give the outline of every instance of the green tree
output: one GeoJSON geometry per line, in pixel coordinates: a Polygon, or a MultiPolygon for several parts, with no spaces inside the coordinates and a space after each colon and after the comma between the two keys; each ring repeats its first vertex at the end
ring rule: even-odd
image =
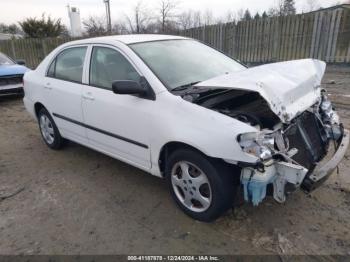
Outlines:
{"type": "Polygon", "coordinates": [[[283,8],[282,13],[284,15],[292,15],[296,14],[295,1],[293,0],[284,0],[283,4],[283,8]]]}
{"type": "Polygon", "coordinates": [[[293,0],[279,0],[276,6],[270,8],[267,13],[269,17],[281,16],[294,15],[296,14],[295,1],[293,0]]]}
{"type": "Polygon", "coordinates": [[[268,16],[265,10],[262,14],[262,18],[267,18],[268,16]]]}
{"type": "Polygon", "coordinates": [[[243,21],[248,21],[252,19],[252,17],[250,12],[247,8],[246,11],[244,13],[243,17],[243,21]]]}
{"type": "Polygon", "coordinates": [[[62,24],[60,19],[52,19],[49,15],[46,19],[44,13],[41,18],[42,19],[32,18],[28,18],[23,21],[19,23],[26,36],[32,38],[57,37],[61,35],[65,32],[65,28],[62,24]]]}
{"type": "Polygon", "coordinates": [[[0,31],[1,33],[12,34],[20,34],[21,32],[20,28],[15,24],[11,24],[7,25],[3,23],[0,23],[0,31]]]}
{"type": "Polygon", "coordinates": [[[254,17],[254,19],[260,19],[260,14],[257,12],[254,17]]]}

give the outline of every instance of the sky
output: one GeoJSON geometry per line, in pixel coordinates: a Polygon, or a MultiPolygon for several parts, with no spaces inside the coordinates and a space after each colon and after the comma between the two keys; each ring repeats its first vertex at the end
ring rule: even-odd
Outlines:
{"type": "MultiPolygon", "coordinates": [[[[60,18],[64,24],[69,25],[69,21],[67,11],[67,4],[80,8],[81,19],[83,20],[91,16],[104,16],[105,10],[103,0],[0,0],[0,23],[15,23],[29,17],[40,17],[42,13],[49,15],[54,18],[60,18]]],[[[179,2],[178,9],[179,11],[191,9],[205,12],[209,9],[216,18],[225,17],[229,10],[236,12],[240,9],[249,9],[252,13],[261,12],[268,9],[272,6],[276,4],[278,0],[176,0],[179,2]]],[[[131,14],[133,8],[139,0],[110,0],[111,4],[111,11],[112,21],[117,21],[125,18],[125,14],[131,14]]],[[[323,7],[328,7],[343,2],[345,0],[315,0],[323,7]]],[[[305,10],[307,0],[295,0],[298,13],[305,10]]],[[[143,3],[147,5],[150,10],[154,10],[159,2],[159,0],[143,0],[143,3]]]]}

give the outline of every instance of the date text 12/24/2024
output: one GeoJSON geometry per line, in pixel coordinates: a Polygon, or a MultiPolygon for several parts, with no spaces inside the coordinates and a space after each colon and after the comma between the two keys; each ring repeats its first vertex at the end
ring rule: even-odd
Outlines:
{"type": "Polygon", "coordinates": [[[218,261],[220,260],[218,256],[209,256],[205,255],[193,256],[157,256],[153,256],[149,255],[151,256],[128,256],[127,259],[129,261],[218,261]]]}

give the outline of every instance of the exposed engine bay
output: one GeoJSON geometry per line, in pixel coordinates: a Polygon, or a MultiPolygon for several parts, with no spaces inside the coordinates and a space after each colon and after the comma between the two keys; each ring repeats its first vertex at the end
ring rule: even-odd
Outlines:
{"type": "Polygon", "coordinates": [[[320,91],[320,99],[306,111],[300,113],[288,123],[282,123],[280,119],[270,108],[267,102],[259,93],[245,90],[231,90],[220,89],[212,90],[208,89],[194,88],[181,95],[185,100],[229,116],[256,128],[258,132],[242,134],[237,139],[243,151],[256,156],[259,160],[256,164],[251,166],[240,163],[242,168],[241,181],[244,191],[245,200],[257,205],[266,197],[268,190],[274,196],[275,200],[282,203],[286,200],[286,195],[300,187],[309,193],[321,178],[311,175],[318,164],[329,153],[329,147],[334,145],[335,150],[339,147],[344,134],[343,126],[339,122],[339,118],[327,96],[325,91],[320,91]]]}
{"type": "Polygon", "coordinates": [[[277,116],[270,110],[268,105],[266,101],[261,97],[259,93],[248,91],[232,90],[231,90],[217,94],[214,94],[197,98],[194,102],[200,105],[214,110],[234,118],[242,122],[247,123],[255,127],[259,130],[266,128],[272,129],[274,126],[280,122],[277,116]]]}

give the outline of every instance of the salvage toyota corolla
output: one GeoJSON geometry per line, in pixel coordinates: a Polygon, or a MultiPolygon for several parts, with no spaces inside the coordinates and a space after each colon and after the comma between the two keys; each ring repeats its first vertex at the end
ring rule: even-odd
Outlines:
{"type": "Polygon", "coordinates": [[[203,221],[213,221],[232,206],[239,187],[243,188],[245,200],[257,206],[269,194],[278,202],[284,202],[288,194],[298,188],[308,191],[313,190],[333,172],[345,154],[349,141],[349,132],[344,129],[321,83],[325,68],[325,62],[309,59],[277,63],[248,68],[237,61],[195,40],[180,37],[155,35],[127,35],[80,40],[64,44],[56,49],[33,71],[26,73],[24,79],[25,92],[24,103],[31,115],[37,119],[43,140],[51,149],[60,149],[65,140],[71,140],[128,163],[154,175],[165,178],[173,198],[184,212],[195,219],[203,221]]]}

